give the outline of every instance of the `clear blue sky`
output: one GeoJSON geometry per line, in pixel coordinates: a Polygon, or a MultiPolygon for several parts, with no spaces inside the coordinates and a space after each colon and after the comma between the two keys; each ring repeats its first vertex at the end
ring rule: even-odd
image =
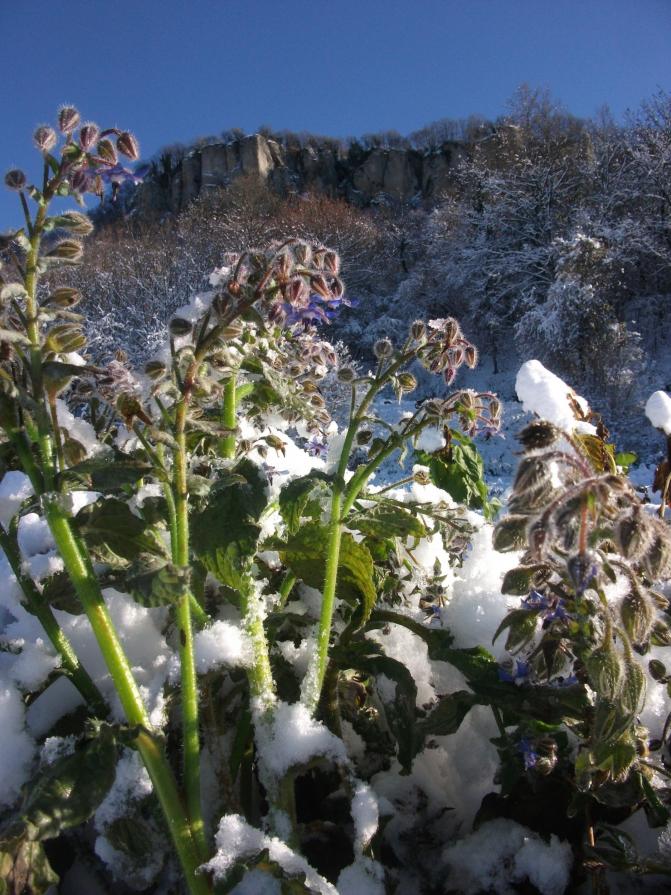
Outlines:
{"type": "MultiPolygon", "coordinates": [[[[671,88],[671,0],[315,0],[23,0],[19,3],[0,0],[0,69],[3,97],[0,172],[15,164],[36,170],[30,139],[34,125],[51,120],[58,103],[74,102],[85,116],[105,126],[116,125],[135,130],[146,158],[166,143],[188,140],[235,126],[251,132],[261,125],[340,136],[390,129],[406,133],[440,117],[465,117],[474,113],[493,118],[505,111],[506,101],[521,82],[548,88],[574,115],[589,116],[606,103],[618,118],[660,88],[671,88]]],[[[0,231],[18,223],[14,197],[2,187],[0,194],[0,231]]]]}

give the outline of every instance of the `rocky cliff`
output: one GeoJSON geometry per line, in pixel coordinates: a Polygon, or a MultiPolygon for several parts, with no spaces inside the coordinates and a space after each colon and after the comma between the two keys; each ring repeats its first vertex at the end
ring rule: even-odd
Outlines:
{"type": "Polygon", "coordinates": [[[152,173],[141,189],[143,203],[177,213],[204,190],[228,185],[234,178],[243,175],[259,178],[281,194],[313,190],[363,206],[380,201],[408,202],[419,199],[430,200],[449,190],[455,168],[470,150],[466,144],[454,142],[446,143],[437,151],[426,153],[411,149],[362,148],[358,143],[346,148],[333,141],[313,141],[308,145],[281,143],[256,133],[230,142],[206,145],[192,150],[173,166],[165,165],[165,159],[154,164],[152,173]]]}

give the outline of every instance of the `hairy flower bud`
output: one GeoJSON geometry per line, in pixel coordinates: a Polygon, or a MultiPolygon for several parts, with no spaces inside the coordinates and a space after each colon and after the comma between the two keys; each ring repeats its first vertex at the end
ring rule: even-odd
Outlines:
{"type": "Polygon", "coordinates": [[[63,239],[55,244],[50,250],[45,253],[45,257],[52,259],[57,259],[67,263],[76,264],[81,258],[83,254],[83,248],[80,242],[70,239],[63,239]]]}
{"type": "Polygon", "coordinates": [[[597,576],[599,567],[599,562],[597,554],[591,551],[586,551],[569,556],[566,565],[568,576],[578,594],[582,594],[597,576]]]}
{"type": "Polygon", "coordinates": [[[150,360],[145,366],[145,374],[153,381],[159,381],[166,375],[167,371],[166,365],[163,361],[157,360],[150,360]]]}
{"type": "Polygon", "coordinates": [[[26,186],[26,177],[23,171],[19,169],[11,169],[5,174],[4,181],[7,188],[14,191],[21,191],[26,186]]]}
{"type": "Polygon", "coordinates": [[[97,151],[98,156],[104,161],[113,165],[117,163],[118,159],[117,153],[114,145],[109,139],[105,138],[98,142],[97,151]]]}
{"type": "Polygon", "coordinates": [[[334,251],[327,251],[324,257],[324,268],[332,274],[337,275],[340,269],[340,258],[334,251]]]}
{"type": "Polygon", "coordinates": [[[357,432],[356,437],[356,441],[357,445],[361,446],[365,445],[369,443],[372,437],[372,431],[367,429],[362,429],[357,432]]]}
{"type": "Polygon", "coordinates": [[[413,471],[413,481],[421,485],[429,485],[431,481],[428,467],[416,466],[413,471]]]}
{"type": "Polygon", "coordinates": [[[650,601],[638,588],[634,588],[623,599],[620,608],[620,615],[623,627],[634,644],[644,644],[649,637],[654,619],[653,608],[650,601]]]}
{"type": "Polygon", "coordinates": [[[294,255],[296,263],[304,267],[310,264],[312,257],[312,251],[309,245],[303,242],[298,242],[293,248],[294,255]]]}
{"type": "Polygon", "coordinates": [[[409,393],[415,390],[417,386],[417,379],[413,374],[407,371],[404,371],[398,374],[397,380],[399,388],[405,393],[409,393]]]}
{"type": "Polygon", "coordinates": [[[637,506],[630,514],[619,517],[614,528],[615,541],[620,552],[625,558],[636,561],[652,546],[654,531],[648,520],[637,506]]]}
{"type": "Polygon", "coordinates": [[[135,136],[129,132],[122,132],[117,139],[116,144],[117,148],[120,153],[133,161],[139,160],[140,154],[139,144],[135,136]]]}
{"type": "Polygon", "coordinates": [[[77,127],[80,121],[80,115],[78,111],[75,107],[66,105],[60,108],[58,115],[58,125],[62,133],[69,134],[77,127]]]}
{"type": "Polygon", "coordinates": [[[478,350],[474,345],[470,344],[465,347],[464,352],[464,360],[467,366],[472,369],[477,365],[478,361],[478,350]]]}
{"type": "Polygon", "coordinates": [[[352,368],[348,367],[341,367],[337,372],[337,377],[340,382],[345,383],[351,383],[355,378],[355,372],[352,368]]]}
{"type": "Polygon", "coordinates": [[[585,666],[593,689],[601,696],[610,700],[616,699],[621,689],[624,678],[624,670],[622,658],[609,642],[591,652],[585,661],[585,666]]]}
{"type": "Polygon", "coordinates": [[[76,211],[67,211],[57,217],[55,221],[57,227],[66,229],[77,235],[86,236],[90,234],[94,229],[94,225],[89,216],[76,211]]]}
{"type": "Polygon", "coordinates": [[[390,358],[393,354],[393,344],[387,337],[376,341],[373,347],[373,353],[377,359],[381,360],[390,358]]]}
{"type": "Polygon", "coordinates": [[[68,353],[80,350],[86,345],[86,339],[80,328],[73,324],[60,324],[53,327],[48,331],[44,347],[47,352],[62,353],[68,353]]]}
{"type": "Polygon", "coordinates": [[[411,335],[413,339],[417,341],[421,340],[425,337],[426,331],[426,327],[423,321],[417,320],[412,323],[411,328],[411,335]]]}
{"type": "Polygon", "coordinates": [[[36,147],[41,153],[45,154],[51,151],[57,143],[57,135],[53,128],[44,125],[38,127],[33,134],[33,140],[36,147]]]}
{"type": "Polygon", "coordinates": [[[528,425],[517,435],[517,439],[523,446],[527,450],[533,450],[545,448],[554,443],[559,437],[561,433],[552,423],[543,420],[533,422],[528,425]]]}
{"type": "Polygon", "coordinates": [[[332,296],[326,278],[320,274],[310,277],[310,287],[316,294],[323,298],[329,300],[332,296]]]}
{"type": "Polygon", "coordinates": [[[170,320],[169,327],[170,334],[174,337],[182,337],[190,335],[192,330],[192,326],[191,322],[183,318],[175,317],[170,320]]]}
{"type": "Polygon", "coordinates": [[[289,304],[296,308],[304,308],[308,307],[310,298],[310,293],[308,285],[302,277],[297,277],[290,282],[286,292],[286,298],[289,304]]]}
{"type": "Polygon", "coordinates": [[[286,312],[284,309],[282,302],[273,302],[268,309],[268,318],[271,323],[276,325],[283,326],[286,320],[286,312]]]}
{"type": "Polygon", "coordinates": [[[84,152],[88,152],[92,150],[98,140],[100,133],[99,127],[94,122],[88,122],[80,128],[79,137],[79,144],[84,152]]]}
{"type": "Polygon", "coordinates": [[[91,179],[85,170],[78,170],[73,173],[70,179],[71,186],[74,192],[83,193],[87,191],[91,182],[91,179]]]}
{"type": "Polygon", "coordinates": [[[55,289],[48,297],[47,303],[53,307],[68,309],[77,305],[81,299],[81,294],[78,290],[71,287],[62,286],[55,289]]]}
{"type": "Polygon", "coordinates": [[[644,701],[647,681],[643,670],[640,666],[633,658],[633,656],[629,656],[625,658],[625,669],[620,698],[621,702],[625,708],[634,713],[640,712],[644,701]]]}

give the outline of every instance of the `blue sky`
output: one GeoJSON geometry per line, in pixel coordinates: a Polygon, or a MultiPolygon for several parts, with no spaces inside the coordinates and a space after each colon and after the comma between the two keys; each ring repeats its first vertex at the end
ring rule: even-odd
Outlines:
{"type": "MultiPolygon", "coordinates": [[[[439,117],[499,116],[516,87],[525,82],[548,89],[575,115],[590,116],[606,103],[618,118],[660,88],[671,88],[671,0],[309,0],[60,0],[24,0],[23,4],[0,0],[0,69],[4,91],[0,170],[20,164],[36,175],[36,157],[29,140],[35,125],[53,119],[55,108],[62,102],[74,102],[86,118],[135,130],[146,158],[164,145],[236,127],[252,132],[261,124],[343,137],[392,128],[405,134],[439,117]]],[[[18,223],[14,197],[2,188],[0,195],[0,231],[18,223]]]]}

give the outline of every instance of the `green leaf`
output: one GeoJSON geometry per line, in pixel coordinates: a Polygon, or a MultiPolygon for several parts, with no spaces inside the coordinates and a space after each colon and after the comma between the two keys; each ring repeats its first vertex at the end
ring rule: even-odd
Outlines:
{"type": "Polygon", "coordinates": [[[94,490],[99,490],[107,493],[118,490],[127,485],[134,485],[142,478],[153,472],[153,467],[146,463],[128,458],[120,458],[111,453],[101,456],[86,460],[68,469],[66,475],[70,477],[80,477],[86,480],[94,490]]]}
{"type": "Polygon", "coordinates": [[[295,534],[301,526],[301,520],[307,516],[315,522],[321,517],[323,503],[328,496],[329,492],[328,484],[330,480],[326,474],[316,469],[307,475],[291,480],[281,491],[279,497],[279,510],[290,534],[295,534]]]}
{"type": "Polygon", "coordinates": [[[165,549],[156,535],[142,518],[134,515],[126,503],[118,499],[112,497],[103,499],[83,508],[78,514],[75,521],[80,533],[92,549],[105,548],[118,556],[128,560],[135,560],[142,552],[164,557],[165,549]]]}
{"type": "Polygon", "coordinates": [[[373,652],[377,645],[367,640],[345,646],[336,646],[332,651],[332,656],[341,669],[352,668],[374,677],[384,675],[396,684],[394,702],[384,704],[388,725],[397,743],[398,751],[398,759],[405,773],[410,773],[413,758],[422,746],[415,729],[417,688],[412,675],[404,664],[381,653],[373,652]]]}
{"type": "Polygon", "coordinates": [[[134,574],[130,573],[126,578],[125,585],[135,600],[141,605],[147,607],[154,607],[164,605],[173,605],[178,602],[180,598],[189,586],[190,576],[190,570],[178,567],[169,562],[134,574]]]}
{"type": "Polygon", "coordinates": [[[73,585],[70,577],[67,572],[61,571],[49,577],[44,584],[42,595],[43,598],[52,608],[64,611],[74,615],[78,615],[83,613],[83,608],[73,585]]]}
{"type": "Polygon", "coordinates": [[[526,516],[509,514],[499,521],[494,528],[493,539],[493,545],[496,550],[500,552],[505,552],[522,549],[527,545],[527,528],[529,520],[526,516]]]}
{"type": "MultiPolygon", "coordinates": [[[[361,605],[362,611],[361,625],[366,622],[377,599],[377,594],[373,583],[374,567],[370,552],[365,545],[356,541],[350,533],[346,532],[342,536],[340,548],[336,594],[339,598],[355,605],[361,605]]],[[[326,560],[326,547],[328,540],[328,528],[318,523],[309,523],[302,526],[299,531],[279,548],[281,559],[293,572],[307,584],[318,589],[323,589],[326,560]]]]}
{"type": "Polygon", "coordinates": [[[438,487],[446,491],[458,502],[473,508],[488,510],[488,495],[482,458],[473,440],[464,434],[450,429],[450,444],[441,451],[429,454],[420,451],[416,453],[419,462],[428,465],[432,481],[438,487]]]}
{"type": "Polygon", "coordinates": [[[508,628],[509,632],[505,647],[511,653],[517,652],[532,640],[537,628],[538,616],[541,609],[517,609],[510,611],[500,624],[495,633],[492,642],[494,643],[501,633],[508,628]]]}
{"type": "Polygon", "coordinates": [[[426,536],[426,529],[420,519],[410,511],[390,503],[384,502],[348,518],[347,523],[348,528],[357,530],[367,536],[380,539],[395,537],[405,539],[410,537],[421,538],[426,536]]]}
{"type": "Polygon", "coordinates": [[[433,735],[450,735],[456,732],[467,714],[474,705],[478,704],[478,699],[474,694],[464,690],[460,690],[441,697],[436,707],[432,709],[428,716],[418,723],[418,731],[422,737],[433,735]]]}
{"type": "Polygon", "coordinates": [[[191,537],[193,549],[205,567],[222,583],[238,590],[242,573],[248,568],[255,551],[260,533],[260,526],[256,523],[267,504],[266,486],[267,482],[262,470],[249,461],[245,460],[235,466],[234,471],[214,484],[205,507],[191,515],[191,537]]]}
{"type": "Polygon", "coordinates": [[[525,566],[518,566],[509,570],[505,575],[501,587],[501,593],[505,594],[522,596],[527,595],[532,588],[538,586],[539,580],[543,577],[542,573],[546,572],[549,578],[550,569],[545,564],[536,564],[525,566]]]}
{"type": "Polygon", "coordinates": [[[618,452],[615,456],[615,462],[617,466],[621,468],[625,474],[628,473],[630,466],[636,463],[639,459],[637,454],[633,452],[618,452]]]}
{"type": "Polygon", "coordinates": [[[45,767],[25,790],[23,803],[8,824],[10,834],[27,835],[32,840],[43,840],[55,838],[63,831],[82,824],[90,818],[107,793],[115,779],[117,748],[113,728],[106,724],[101,724],[93,737],[87,740],[72,754],[64,757],[45,767]]]}
{"type": "Polygon", "coordinates": [[[451,633],[446,629],[429,627],[402,614],[387,610],[378,610],[371,612],[369,628],[376,627],[389,623],[399,624],[412,632],[422,639],[427,645],[429,658],[435,661],[449,661],[454,652],[451,648],[454,639],[451,633]]]}

